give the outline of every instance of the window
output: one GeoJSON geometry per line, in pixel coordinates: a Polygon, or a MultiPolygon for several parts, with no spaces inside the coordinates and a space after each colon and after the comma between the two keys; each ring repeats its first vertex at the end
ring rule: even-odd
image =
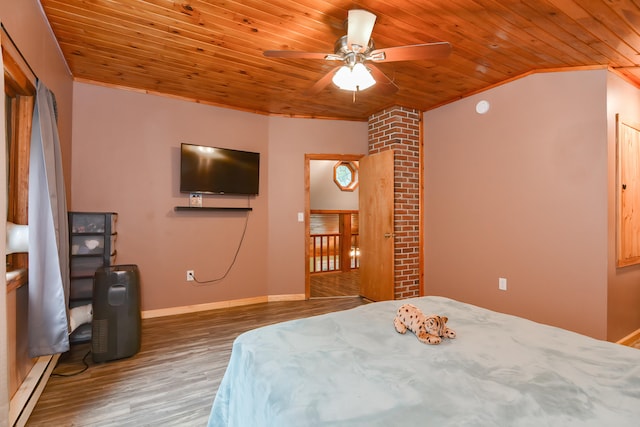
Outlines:
{"type": "MultiPolygon", "coordinates": [[[[6,33],[2,30],[1,41],[5,81],[5,104],[7,179],[6,197],[7,201],[7,221],[19,224],[27,224],[28,216],[28,178],[29,154],[32,118],[35,98],[35,77],[6,33]]],[[[28,255],[24,253],[7,255],[7,272],[20,271],[25,272],[28,265],[28,255]]],[[[10,288],[19,287],[26,282],[26,274],[18,274],[7,284],[10,288]]]]}
{"type": "Polygon", "coordinates": [[[343,191],[354,191],[358,185],[358,168],[356,163],[349,161],[341,161],[336,163],[333,170],[333,179],[337,186],[343,191]]]}

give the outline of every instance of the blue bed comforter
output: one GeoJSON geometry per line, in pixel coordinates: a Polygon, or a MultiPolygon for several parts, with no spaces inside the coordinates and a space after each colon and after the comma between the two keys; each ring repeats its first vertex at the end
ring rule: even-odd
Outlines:
{"type": "Polygon", "coordinates": [[[564,330],[440,297],[423,297],[409,300],[374,303],[345,311],[271,325],[245,333],[235,340],[229,364],[213,404],[208,426],[216,427],[391,426],[640,426],[640,350],[594,339],[564,330]],[[411,332],[401,335],[394,330],[393,321],[397,307],[409,301],[424,312],[448,316],[448,326],[457,331],[457,338],[434,345],[421,344],[411,332]]]}

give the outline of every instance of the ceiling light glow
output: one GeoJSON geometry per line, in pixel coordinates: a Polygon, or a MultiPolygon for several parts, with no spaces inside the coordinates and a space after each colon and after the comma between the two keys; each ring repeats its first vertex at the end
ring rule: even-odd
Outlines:
{"type": "Polygon", "coordinates": [[[357,63],[351,68],[345,65],[340,68],[335,74],[332,79],[333,83],[341,89],[351,91],[361,91],[373,86],[376,82],[375,80],[367,68],[361,63],[357,63]]]}

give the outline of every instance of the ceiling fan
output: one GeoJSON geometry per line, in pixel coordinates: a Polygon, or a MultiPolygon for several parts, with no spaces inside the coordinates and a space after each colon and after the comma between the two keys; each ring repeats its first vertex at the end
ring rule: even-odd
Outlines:
{"type": "Polygon", "coordinates": [[[310,95],[315,95],[325,88],[331,81],[342,89],[357,92],[364,90],[378,83],[380,90],[383,94],[394,94],[398,89],[397,85],[378,68],[373,63],[444,58],[450,54],[451,46],[448,42],[439,42],[400,46],[380,49],[376,49],[371,35],[376,19],[376,15],[365,10],[356,9],[348,11],[347,34],[336,41],[334,53],[319,53],[279,50],[268,50],[263,52],[264,56],[268,57],[294,59],[321,59],[342,62],[313,85],[306,93],[310,95]]]}

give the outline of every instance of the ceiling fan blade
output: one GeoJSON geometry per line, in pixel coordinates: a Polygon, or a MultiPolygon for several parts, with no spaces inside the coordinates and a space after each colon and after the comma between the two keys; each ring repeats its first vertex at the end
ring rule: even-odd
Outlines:
{"type": "Polygon", "coordinates": [[[266,57],[282,58],[297,59],[323,59],[332,54],[323,53],[301,52],[297,51],[277,50],[267,50],[262,53],[266,57]]]}
{"type": "Polygon", "coordinates": [[[308,96],[312,96],[317,94],[323,90],[327,86],[332,82],[332,79],[335,74],[342,66],[337,66],[327,73],[310,88],[306,90],[304,94],[308,96]]]}
{"type": "Polygon", "coordinates": [[[451,45],[447,42],[436,42],[434,43],[420,44],[394,47],[381,49],[377,49],[371,52],[370,57],[370,61],[381,62],[392,62],[397,61],[420,60],[444,58],[451,53],[451,45]]]}
{"type": "Polygon", "coordinates": [[[389,95],[393,94],[398,91],[398,86],[376,66],[370,63],[366,65],[369,69],[372,75],[376,81],[376,90],[385,95],[389,95]]]}
{"type": "Polygon", "coordinates": [[[365,10],[356,9],[348,11],[347,38],[347,45],[353,52],[363,52],[367,48],[376,19],[376,15],[365,10]]]}

